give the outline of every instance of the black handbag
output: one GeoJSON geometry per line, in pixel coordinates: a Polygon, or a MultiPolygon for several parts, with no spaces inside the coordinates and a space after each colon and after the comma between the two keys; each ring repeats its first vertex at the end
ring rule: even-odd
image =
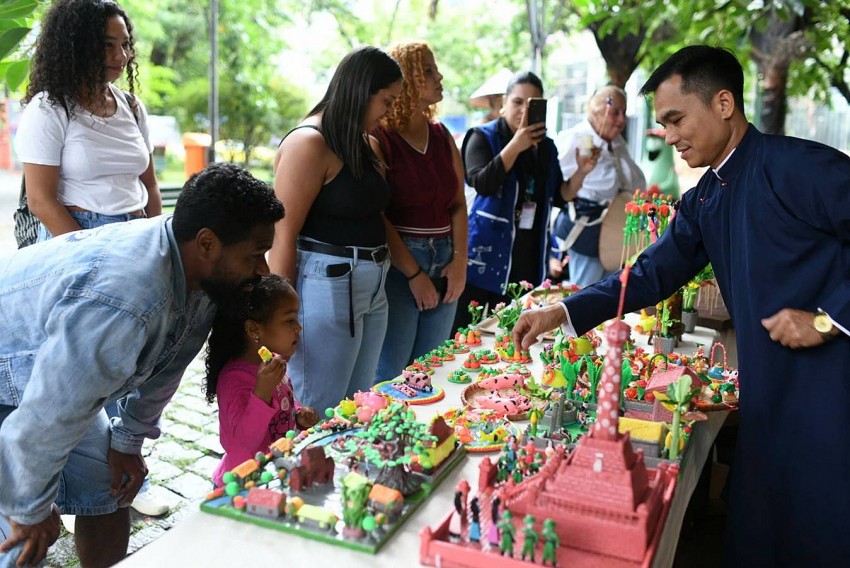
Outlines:
{"type": "Polygon", "coordinates": [[[30,245],[36,242],[38,234],[38,230],[41,223],[38,219],[30,210],[28,206],[26,193],[25,178],[22,174],[18,207],[13,214],[14,224],[14,235],[19,249],[30,245]]]}

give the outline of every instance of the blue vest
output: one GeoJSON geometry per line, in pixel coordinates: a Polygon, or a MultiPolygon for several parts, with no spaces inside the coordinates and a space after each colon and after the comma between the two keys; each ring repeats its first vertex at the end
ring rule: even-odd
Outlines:
{"type": "MultiPolygon", "coordinates": [[[[469,214],[468,259],[467,282],[475,286],[504,295],[511,268],[511,258],[516,228],[515,211],[519,190],[515,167],[508,174],[500,190],[493,196],[476,195],[469,214]]],[[[552,159],[548,165],[544,192],[545,220],[549,218],[553,197],[559,188],[560,167],[557,158],[557,151],[553,141],[547,137],[539,144],[547,146],[552,159]]],[[[495,120],[472,129],[465,136],[462,148],[462,155],[465,159],[467,145],[472,132],[476,130],[484,134],[489,143],[494,158],[504,149],[498,130],[499,120],[495,120]]],[[[540,242],[540,256],[538,260],[538,280],[532,284],[539,285],[544,278],[547,265],[548,241],[548,223],[544,222],[538,229],[540,242]]]]}

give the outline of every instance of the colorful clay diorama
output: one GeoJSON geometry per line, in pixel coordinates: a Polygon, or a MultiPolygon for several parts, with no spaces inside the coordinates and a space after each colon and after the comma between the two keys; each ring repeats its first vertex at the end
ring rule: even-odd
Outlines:
{"type": "Polygon", "coordinates": [[[464,445],[468,452],[489,452],[501,450],[510,438],[517,439],[521,433],[518,426],[496,412],[488,409],[474,409],[466,407],[460,410],[455,409],[447,411],[442,415],[446,422],[453,428],[459,442],[464,445]]]}
{"type": "Polygon", "coordinates": [[[439,416],[429,423],[416,422],[413,411],[396,402],[381,407],[365,425],[356,418],[357,410],[353,409],[350,421],[341,417],[341,410],[326,421],[296,435],[294,431],[273,443],[267,453],[260,453],[224,475],[225,486],[212,491],[200,506],[204,511],[325,542],[358,550],[375,553],[420,505],[428,498],[432,491],[463,458],[465,451],[458,443],[453,429],[439,416]]]}
{"type": "MultiPolygon", "coordinates": [[[[606,327],[607,350],[597,395],[597,418],[587,435],[582,436],[570,454],[564,444],[549,443],[542,450],[532,440],[525,444],[509,442],[496,464],[486,457],[480,464],[475,519],[471,518],[465,499],[435,527],[426,527],[420,534],[420,561],[426,565],[451,567],[487,565],[497,567],[515,566],[516,560],[540,561],[560,566],[645,566],[651,563],[669,509],[677,479],[678,465],[661,462],[655,469],[647,467],[642,450],[633,451],[629,434],[620,433],[621,374],[623,367],[622,348],[629,336],[629,327],[618,318],[606,327]],[[487,539],[471,537],[475,536],[487,534],[487,539]]],[[[690,404],[692,390],[688,376],[667,392],[676,416],[690,404]]],[[[626,269],[622,277],[621,309],[628,273],[626,269]]]]}
{"type": "Polygon", "coordinates": [[[396,400],[415,405],[432,403],[441,400],[445,395],[444,389],[432,383],[431,377],[427,372],[404,369],[402,377],[378,383],[371,387],[373,391],[378,392],[396,400]]]}
{"type": "Polygon", "coordinates": [[[488,409],[511,420],[525,420],[532,409],[545,407],[547,401],[535,396],[536,391],[529,387],[523,375],[503,373],[498,375],[481,379],[465,388],[461,395],[461,402],[465,405],[475,409],[488,409]]]}

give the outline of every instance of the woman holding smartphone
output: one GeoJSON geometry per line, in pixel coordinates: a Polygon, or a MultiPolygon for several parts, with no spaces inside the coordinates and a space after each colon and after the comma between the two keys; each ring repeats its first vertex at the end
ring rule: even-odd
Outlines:
{"type": "Polygon", "coordinates": [[[532,72],[521,72],[514,75],[507,86],[501,118],[467,131],[462,150],[467,182],[476,192],[469,217],[467,287],[460,299],[454,327],[466,326],[471,319],[465,305],[474,300],[493,309],[497,303],[511,300],[505,293],[505,286],[511,282],[527,281],[538,286],[545,277],[548,261],[548,220],[552,205],[559,206],[572,197],[562,177],[554,142],[546,136],[545,120],[529,124],[529,100],[543,98],[543,82],[532,72]]]}
{"type": "Polygon", "coordinates": [[[361,47],[349,53],[339,64],[325,94],[300,125],[284,138],[275,158],[274,190],[286,209],[285,217],[277,224],[275,241],[269,255],[270,270],[292,281],[301,297],[298,319],[304,325],[300,341],[287,369],[299,401],[322,412],[358,390],[368,390],[372,385],[387,324],[387,303],[384,286],[390,262],[383,213],[390,201],[390,189],[378,170],[379,161],[371,148],[367,133],[376,128],[401,91],[402,75],[397,62],[375,47],[361,47]]]}

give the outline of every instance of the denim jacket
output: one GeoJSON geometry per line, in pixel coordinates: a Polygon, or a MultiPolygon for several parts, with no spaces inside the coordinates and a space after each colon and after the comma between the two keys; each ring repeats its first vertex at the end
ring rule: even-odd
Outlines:
{"type": "Polygon", "coordinates": [[[0,511],[19,523],[34,524],[47,517],[58,490],[59,476],[68,456],[105,404],[129,395],[112,422],[111,448],[124,453],[140,453],[144,437],[157,438],[160,434],[158,423],[161,413],[179,385],[184,370],[204,344],[214,316],[214,307],[203,291],[188,293],[178,245],[172,232],[170,215],[66,234],[0,258],[0,405],[17,407],[0,426],[0,511]]]}

